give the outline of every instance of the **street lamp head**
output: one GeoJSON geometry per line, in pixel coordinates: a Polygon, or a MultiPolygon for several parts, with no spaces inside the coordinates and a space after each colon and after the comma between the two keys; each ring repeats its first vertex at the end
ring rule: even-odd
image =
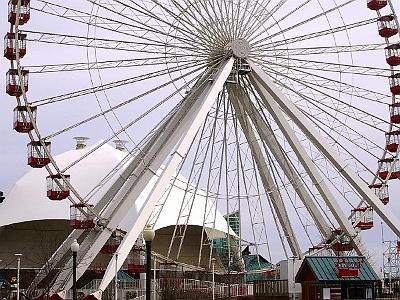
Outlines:
{"type": "Polygon", "coordinates": [[[15,253],[14,255],[18,258],[22,256],[22,254],[20,253],[15,253]]]}
{"type": "Polygon", "coordinates": [[[77,241],[77,239],[74,239],[73,243],[71,245],[71,250],[73,253],[77,253],[79,250],[79,245],[77,241]]]}
{"type": "Polygon", "coordinates": [[[151,225],[147,225],[143,232],[143,237],[146,242],[152,242],[154,240],[155,236],[155,231],[154,231],[152,226],[151,225]]]}

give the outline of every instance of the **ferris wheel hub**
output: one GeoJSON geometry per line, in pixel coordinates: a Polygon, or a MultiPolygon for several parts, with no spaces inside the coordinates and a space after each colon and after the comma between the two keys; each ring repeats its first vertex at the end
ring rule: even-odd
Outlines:
{"type": "Polygon", "coordinates": [[[249,56],[251,51],[251,47],[248,41],[242,38],[238,38],[240,39],[237,39],[231,43],[231,48],[235,57],[243,59],[248,57],[249,56]]]}

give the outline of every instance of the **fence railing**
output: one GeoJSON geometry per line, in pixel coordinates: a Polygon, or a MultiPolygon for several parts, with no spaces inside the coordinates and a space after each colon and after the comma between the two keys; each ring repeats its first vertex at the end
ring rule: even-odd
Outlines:
{"type": "MultiPolygon", "coordinates": [[[[155,294],[161,296],[158,298],[163,298],[163,295],[168,295],[172,294],[179,295],[197,293],[195,294],[211,295],[214,293],[216,299],[221,298],[226,298],[229,294],[231,297],[246,296],[250,296],[254,295],[254,289],[252,284],[227,284],[215,283],[213,287],[213,282],[179,278],[160,278],[155,281],[151,279],[152,292],[155,291],[155,294]]],[[[127,282],[118,282],[118,293],[121,294],[121,300],[130,299],[135,299],[140,300],[145,294],[145,279],[137,279],[127,282]],[[127,297],[132,294],[132,298],[127,297]]],[[[79,293],[87,295],[97,291],[101,281],[99,278],[91,282],[78,291],[79,293]]],[[[108,291],[114,294],[114,285],[110,284],[108,291]]],[[[66,296],[69,298],[70,291],[66,296]]],[[[204,300],[208,297],[204,296],[204,300]]]]}

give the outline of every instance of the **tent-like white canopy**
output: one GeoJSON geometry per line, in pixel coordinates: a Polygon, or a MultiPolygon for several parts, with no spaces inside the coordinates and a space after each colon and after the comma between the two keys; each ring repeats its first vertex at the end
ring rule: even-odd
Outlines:
{"type": "MultiPolygon", "coordinates": [[[[46,181],[47,171],[43,169],[32,169],[19,179],[8,195],[0,210],[0,227],[13,224],[37,220],[56,219],[69,220],[69,207],[71,203],[67,200],[59,201],[50,201],[46,195],[46,181]]],[[[117,149],[105,143],[104,145],[70,168],[67,173],[71,176],[71,184],[90,204],[96,204],[115,178],[115,176],[106,182],[102,181],[112,170],[126,158],[127,153],[117,149]],[[97,190],[96,194],[91,192],[97,190]],[[102,182],[101,186],[97,185],[102,182]]],[[[200,226],[205,224],[208,236],[213,238],[224,237],[227,232],[234,236],[233,230],[229,228],[225,219],[218,211],[214,214],[209,212],[215,211],[212,201],[208,200],[204,191],[197,190],[191,185],[191,191],[187,192],[185,202],[193,203],[187,225],[200,226]]],[[[162,198],[159,203],[165,203],[155,225],[156,229],[172,226],[178,223],[186,223],[186,218],[179,218],[179,211],[185,196],[185,190],[187,186],[187,180],[182,175],[178,175],[174,185],[162,198]]],[[[55,156],[58,166],[63,168],[68,166],[97,145],[73,150],[55,156]]],[[[136,202],[132,211],[141,207],[157,178],[155,175],[136,202]]],[[[124,230],[133,220],[134,213],[129,212],[124,220],[119,227],[124,230]]]]}

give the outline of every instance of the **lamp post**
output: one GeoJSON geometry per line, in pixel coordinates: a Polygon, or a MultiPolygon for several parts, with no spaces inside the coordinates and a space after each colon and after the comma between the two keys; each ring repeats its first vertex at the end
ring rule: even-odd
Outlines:
{"type": "Polygon", "coordinates": [[[17,300],[21,299],[20,298],[20,270],[21,258],[22,254],[21,254],[18,253],[14,255],[17,257],[17,300]]]}
{"type": "Polygon", "coordinates": [[[79,250],[79,245],[76,239],[75,238],[73,242],[71,245],[71,249],[73,256],[73,300],[77,300],[77,294],[76,281],[77,259],[77,254],[79,250]]]}
{"type": "Polygon", "coordinates": [[[215,263],[216,259],[214,258],[211,259],[212,263],[212,300],[215,300],[215,263]]]}
{"type": "Polygon", "coordinates": [[[143,232],[143,237],[145,241],[146,245],[146,296],[145,300],[150,300],[151,294],[151,248],[152,240],[153,242],[155,236],[155,232],[152,227],[153,226],[147,225],[143,232]]]}
{"type": "Polygon", "coordinates": [[[116,252],[115,255],[115,300],[118,300],[118,252],[116,252]]]}

